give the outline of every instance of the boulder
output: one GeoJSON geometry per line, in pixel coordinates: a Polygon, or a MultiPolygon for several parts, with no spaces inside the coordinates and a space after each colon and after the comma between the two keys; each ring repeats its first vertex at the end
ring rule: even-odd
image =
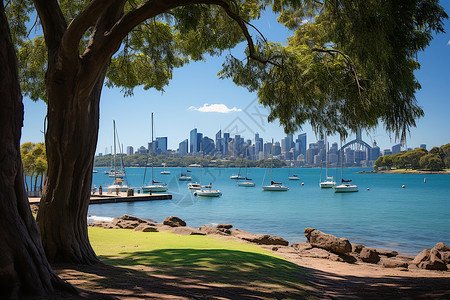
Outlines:
{"type": "Polygon", "coordinates": [[[147,221],[134,216],[129,215],[125,214],[124,215],[118,218],[114,218],[117,219],[118,219],[126,221],[134,221],[140,223],[147,223],[147,221]]]}
{"type": "Polygon", "coordinates": [[[411,263],[417,265],[417,266],[422,262],[428,259],[430,254],[431,249],[424,249],[415,257],[411,263]]]}
{"type": "Polygon", "coordinates": [[[444,243],[442,242],[437,243],[433,248],[434,249],[435,249],[440,252],[450,252],[450,247],[444,243]]]}
{"type": "Polygon", "coordinates": [[[450,252],[441,252],[441,259],[444,263],[449,264],[450,264],[450,252]]]}
{"type": "Polygon", "coordinates": [[[141,223],[143,224],[139,224],[134,230],[136,231],[149,232],[158,232],[157,228],[154,226],[145,223],[141,223]]]}
{"type": "Polygon", "coordinates": [[[289,242],[286,240],[278,236],[273,236],[266,234],[254,234],[238,229],[236,229],[232,231],[231,232],[232,235],[247,241],[254,243],[266,245],[277,245],[288,246],[289,242]]]}
{"type": "Polygon", "coordinates": [[[378,254],[383,256],[390,257],[396,257],[398,254],[398,252],[393,250],[383,249],[376,248],[375,250],[376,250],[378,254]]]}
{"type": "Polygon", "coordinates": [[[385,258],[381,260],[381,262],[382,266],[386,268],[408,268],[408,262],[403,260],[389,258],[385,258]]]}
{"type": "Polygon", "coordinates": [[[218,223],[217,228],[222,229],[230,229],[234,226],[233,225],[229,224],[219,224],[218,223]]]}
{"type": "Polygon", "coordinates": [[[338,238],[330,234],[326,234],[316,229],[312,228],[305,228],[304,232],[308,242],[314,247],[325,249],[337,254],[344,254],[348,253],[352,251],[352,247],[348,239],[344,238],[338,238]]]}
{"type": "Polygon", "coordinates": [[[429,260],[421,262],[418,266],[420,268],[430,270],[438,270],[443,271],[447,270],[447,266],[443,261],[439,259],[434,259],[436,260],[429,260]]]}
{"type": "Polygon", "coordinates": [[[200,227],[199,226],[199,231],[203,232],[204,233],[209,235],[210,234],[221,234],[222,232],[216,228],[205,225],[204,225],[200,227]]]}
{"type": "Polygon", "coordinates": [[[380,260],[380,258],[377,252],[377,251],[373,248],[366,247],[362,249],[360,255],[361,260],[368,263],[377,264],[380,260]]]}
{"type": "Polygon", "coordinates": [[[164,219],[163,224],[166,225],[173,227],[179,227],[186,226],[186,222],[183,220],[179,218],[174,216],[171,216],[164,219]]]}
{"type": "Polygon", "coordinates": [[[352,243],[351,246],[352,244],[352,252],[358,253],[362,252],[361,251],[365,246],[361,244],[352,243]]]}

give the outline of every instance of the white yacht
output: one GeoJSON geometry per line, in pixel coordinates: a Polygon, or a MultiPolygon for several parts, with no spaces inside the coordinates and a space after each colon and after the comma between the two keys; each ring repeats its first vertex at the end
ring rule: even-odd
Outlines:
{"type": "MultiPolygon", "coordinates": [[[[151,166],[151,180],[150,184],[147,185],[142,187],[142,189],[143,193],[156,192],[166,192],[168,188],[167,189],[167,184],[157,181],[154,180],[153,156],[153,145],[151,148],[151,154],[150,154],[152,159],[151,166]]],[[[153,144],[153,112],[151,115],[152,141],[153,144]]],[[[144,182],[145,180],[145,172],[144,174],[144,182]]]]}
{"type": "MultiPolygon", "coordinates": [[[[114,180],[113,184],[107,187],[107,193],[113,193],[117,192],[117,190],[120,192],[126,192],[129,188],[122,177],[117,175],[119,174],[118,173],[116,167],[116,131],[115,120],[113,120],[114,140],[114,158],[113,165],[114,169],[112,171],[112,175],[113,173],[114,180]]],[[[110,171],[110,175],[111,177],[111,173],[110,171]]]]}
{"type": "Polygon", "coordinates": [[[166,163],[161,164],[163,165],[164,169],[164,170],[159,173],[163,175],[168,175],[172,173],[168,170],[166,170],[166,163]]]}
{"type": "Polygon", "coordinates": [[[289,180],[293,180],[296,181],[301,179],[298,176],[298,175],[295,174],[295,160],[292,164],[292,160],[291,163],[293,167],[292,169],[293,169],[292,175],[288,177],[289,180]]]}
{"type": "MultiPolygon", "coordinates": [[[[322,181],[320,177],[320,185],[319,183],[320,188],[332,188],[336,185],[336,181],[335,183],[333,176],[328,176],[327,169],[328,171],[328,152],[327,135],[325,135],[325,168],[326,172],[325,177],[325,181],[322,181]]],[[[321,176],[322,174],[322,169],[321,171],[321,176]]]]}
{"type": "MultiPolygon", "coordinates": [[[[273,157],[271,157],[270,162],[271,162],[270,166],[271,176],[271,184],[266,186],[264,186],[262,187],[264,191],[287,191],[290,189],[282,184],[282,183],[273,181],[272,161],[273,157]]],[[[273,138],[272,140],[272,146],[273,144],[273,138]]]]}
{"type": "Polygon", "coordinates": [[[354,192],[358,192],[358,186],[353,184],[348,183],[344,181],[342,184],[336,186],[336,184],[333,188],[335,193],[343,193],[354,192]]]}
{"type": "MultiPolygon", "coordinates": [[[[249,178],[248,177],[248,173],[247,164],[246,155],[245,155],[245,159],[244,157],[245,163],[245,176],[242,181],[240,180],[237,181],[237,185],[243,187],[255,187],[255,183],[251,181],[253,180],[249,178]]],[[[246,154],[247,154],[247,150],[245,150],[245,154],[246,154]]]]}

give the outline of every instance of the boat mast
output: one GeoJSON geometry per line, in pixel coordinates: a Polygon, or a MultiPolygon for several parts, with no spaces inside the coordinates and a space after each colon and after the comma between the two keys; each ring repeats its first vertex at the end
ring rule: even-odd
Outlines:
{"type": "Polygon", "coordinates": [[[328,151],[327,136],[326,134],[325,136],[325,147],[326,153],[325,151],[326,165],[326,180],[328,179],[327,170],[327,162],[328,154],[327,156],[328,151]]]}
{"type": "Polygon", "coordinates": [[[272,186],[273,179],[272,172],[273,156],[273,141],[274,141],[272,137],[272,139],[271,151],[271,158],[270,162],[271,170],[271,183],[270,183],[272,186]]]}
{"type": "Polygon", "coordinates": [[[116,133],[115,124],[115,120],[113,120],[113,124],[114,138],[114,156],[113,160],[114,164],[114,181],[116,181],[117,172],[116,171],[116,133]]]}
{"type": "Polygon", "coordinates": [[[154,145],[153,128],[153,111],[151,114],[151,136],[152,140],[151,145],[151,165],[152,169],[151,178],[151,185],[153,185],[153,151],[154,145]]]}

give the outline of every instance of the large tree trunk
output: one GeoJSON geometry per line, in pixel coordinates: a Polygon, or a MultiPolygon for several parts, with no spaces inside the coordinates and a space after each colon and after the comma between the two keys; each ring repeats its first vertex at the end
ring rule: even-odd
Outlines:
{"type": "Polygon", "coordinates": [[[23,168],[20,153],[20,144],[21,128],[23,124],[23,107],[18,78],[18,67],[17,60],[12,43],[2,1],[0,1],[0,111],[0,228],[1,235],[0,242],[0,298],[19,298],[25,295],[44,295],[52,292],[55,288],[63,283],[53,272],[46,258],[41,242],[38,229],[31,212],[25,190],[23,168]]]}
{"type": "Polygon", "coordinates": [[[48,259],[52,262],[63,262],[89,264],[99,262],[90,244],[87,229],[87,214],[90,198],[94,157],[97,143],[99,123],[99,105],[100,95],[107,67],[97,81],[90,95],[84,95],[80,78],[86,79],[78,73],[75,77],[68,76],[70,80],[57,80],[58,73],[49,71],[47,76],[48,108],[48,130],[46,134],[46,146],[48,161],[47,179],[45,184],[38,215],[38,223],[40,228],[43,243],[48,259]]]}

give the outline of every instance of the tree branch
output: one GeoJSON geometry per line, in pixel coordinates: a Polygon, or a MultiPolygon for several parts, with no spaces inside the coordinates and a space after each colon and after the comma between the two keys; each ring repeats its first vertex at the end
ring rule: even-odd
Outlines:
{"type": "Polygon", "coordinates": [[[78,47],[81,39],[85,33],[87,29],[95,24],[98,19],[102,14],[107,9],[118,2],[123,2],[120,0],[92,0],[69,25],[62,39],[61,44],[61,49],[64,55],[68,58],[78,55],[78,47]]]}
{"type": "Polygon", "coordinates": [[[358,91],[359,96],[361,97],[361,92],[363,89],[360,84],[359,78],[357,74],[356,68],[352,60],[346,54],[339,50],[334,49],[318,48],[312,48],[312,52],[313,51],[332,54],[336,53],[340,55],[344,58],[351,70],[354,76],[356,85],[357,85],[358,91]]]}
{"type": "MultiPolygon", "coordinates": [[[[58,3],[57,0],[33,0],[35,7],[37,11],[42,24],[45,38],[49,53],[57,51],[67,26],[66,22],[63,15],[58,3]]],[[[51,59],[50,56],[49,54],[49,59],[51,59]]]]}

